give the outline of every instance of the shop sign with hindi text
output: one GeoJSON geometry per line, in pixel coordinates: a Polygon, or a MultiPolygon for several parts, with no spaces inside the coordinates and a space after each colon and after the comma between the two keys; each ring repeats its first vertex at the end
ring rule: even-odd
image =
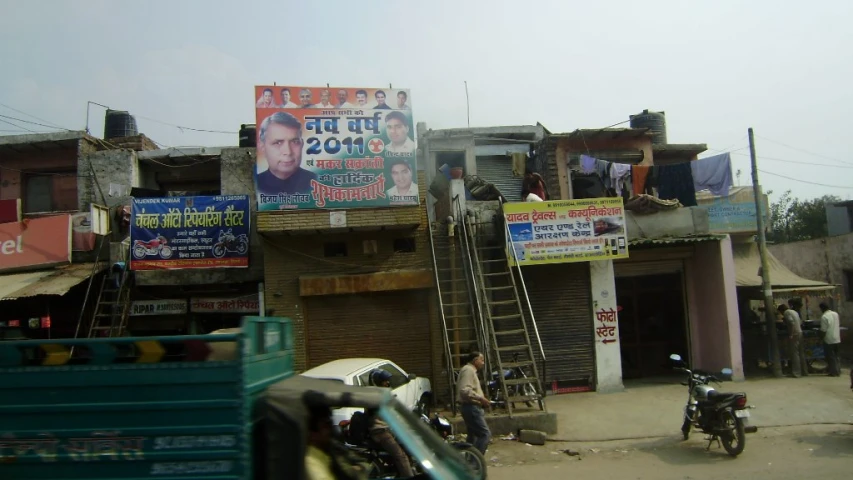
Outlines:
{"type": "Polygon", "coordinates": [[[512,266],[517,258],[520,266],[620,259],[628,257],[628,240],[622,198],[596,198],[592,199],[507,203],[503,205],[504,213],[511,239],[508,243],[508,257],[512,266]]]}
{"type": "Polygon", "coordinates": [[[257,161],[253,173],[257,195],[258,211],[301,209],[344,209],[419,205],[415,124],[412,114],[409,90],[396,88],[338,88],[287,86],[255,86],[255,98],[257,139],[257,161]]]}
{"type": "Polygon", "coordinates": [[[248,195],[143,198],[133,199],[131,217],[131,270],[137,270],[204,268],[247,268],[249,260],[249,242],[251,215],[248,195]]]}

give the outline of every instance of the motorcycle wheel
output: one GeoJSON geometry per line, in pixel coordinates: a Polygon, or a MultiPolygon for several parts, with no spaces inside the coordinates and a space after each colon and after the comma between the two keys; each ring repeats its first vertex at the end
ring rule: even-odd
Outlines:
{"type": "Polygon", "coordinates": [[[159,254],[162,259],[168,259],[172,256],[173,252],[173,251],[170,247],[166,246],[165,246],[160,249],[160,250],[159,254]]]}
{"type": "Polygon", "coordinates": [[[476,448],[472,446],[457,450],[458,451],[469,467],[474,475],[471,479],[476,480],[485,480],[487,477],[487,466],[486,461],[482,453],[476,448]]]}
{"type": "Polygon", "coordinates": [[[225,254],[225,248],[223,244],[219,243],[213,246],[212,252],[213,256],[217,258],[222,258],[225,254]]]}
{"type": "Polygon", "coordinates": [[[248,250],[248,244],[244,242],[239,242],[237,246],[237,251],[240,255],[245,254],[248,250]]]}
{"type": "Polygon", "coordinates": [[[138,246],[133,248],[133,254],[137,259],[141,259],[145,258],[146,254],[147,253],[145,248],[141,246],[138,246]]]}
{"type": "Polygon", "coordinates": [[[730,430],[720,435],[720,440],[723,447],[729,455],[735,457],[744,451],[745,443],[745,435],[744,426],[741,420],[734,416],[733,412],[725,412],[723,419],[726,428],[730,430]]]}

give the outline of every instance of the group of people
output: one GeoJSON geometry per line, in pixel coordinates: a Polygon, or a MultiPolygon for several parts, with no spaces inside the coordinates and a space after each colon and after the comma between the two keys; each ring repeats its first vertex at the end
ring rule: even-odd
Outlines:
{"type": "Polygon", "coordinates": [[[349,101],[349,90],[340,88],[336,93],[336,100],[332,102],[332,94],[330,89],[321,89],[320,94],[320,103],[315,103],[312,90],[308,88],[299,89],[298,96],[299,105],[293,102],[291,89],[286,87],[280,89],[279,95],[281,100],[279,103],[272,88],[265,88],[256,102],[256,108],[342,109],[363,108],[361,109],[409,110],[407,91],[399,90],[396,95],[396,106],[393,107],[387,103],[387,93],[383,90],[374,91],[374,103],[368,100],[368,92],[363,89],[355,90],[355,104],[349,101]]]}
{"type": "MultiPolygon", "coordinates": [[[[808,376],[808,366],[806,362],[801,318],[796,310],[784,304],[777,307],[787,328],[788,335],[789,359],[793,377],[808,376]]],[[[820,331],[822,335],[824,350],[830,376],[836,377],[840,376],[840,368],[838,352],[841,340],[839,315],[830,309],[826,303],[820,303],[819,307],[822,313],[820,321],[820,331]]]]}

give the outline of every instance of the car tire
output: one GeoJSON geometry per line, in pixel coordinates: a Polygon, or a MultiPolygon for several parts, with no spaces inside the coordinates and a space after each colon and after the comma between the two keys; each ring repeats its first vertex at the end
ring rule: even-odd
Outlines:
{"type": "Polygon", "coordinates": [[[417,412],[426,416],[429,417],[431,413],[431,396],[425,392],[420,398],[417,404],[417,412]]]}

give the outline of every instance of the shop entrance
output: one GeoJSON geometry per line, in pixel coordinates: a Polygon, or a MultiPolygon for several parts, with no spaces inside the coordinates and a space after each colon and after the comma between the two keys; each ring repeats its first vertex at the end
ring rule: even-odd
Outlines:
{"type": "Polygon", "coordinates": [[[663,375],[672,373],[668,360],[669,355],[674,353],[689,359],[687,318],[682,273],[675,273],[622,277],[616,277],[616,288],[618,305],[621,310],[618,314],[623,378],[627,379],[663,375]]]}

